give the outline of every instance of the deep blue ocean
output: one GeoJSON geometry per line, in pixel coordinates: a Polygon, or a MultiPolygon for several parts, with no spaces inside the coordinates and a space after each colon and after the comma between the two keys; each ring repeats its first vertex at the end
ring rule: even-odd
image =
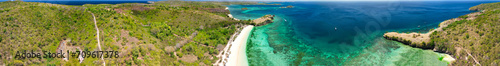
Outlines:
{"type": "Polygon", "coordinates": [[[275,66],[298,65],[306,65],[351,66],[405,66],[409,65],[414,66],[445,66],[449,63],[438,59],[444,55],[444,54],[434,52],[430,50],[424,50],[410,47],[394,41],[387,40],[382,37],[383,33],[395,31],[400,32],[418,32],[425,33],[432,29],[437,27],[440,22],[463,15],[474,12],[467,9],[471,7],[483,3],[490,3],[495,1],[370,1],[366,2],[356,1],[326,1],[304,2],[269,2],[283,5],[227,5],[232,15],[236,18],[242,20],[255,19],[267,14],[271,14],[276,15],[274,22],[267,25],[255,27],[251,34],[247,48],[247,53],[249,64],[253,66],[271,65],[275,66]],[[290,5],[294,8],[279,8],[290,5]],[[242,10],[242,8],[248,8],[248,10],[242,10]]]}

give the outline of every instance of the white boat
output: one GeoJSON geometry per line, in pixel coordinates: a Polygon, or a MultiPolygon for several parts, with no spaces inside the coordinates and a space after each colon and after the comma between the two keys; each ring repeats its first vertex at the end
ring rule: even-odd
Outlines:
{"type": "Polygon", "coordinates": [[[284,19],[285,22],[288,22],[286,21],[288,20],[284,19]]]}

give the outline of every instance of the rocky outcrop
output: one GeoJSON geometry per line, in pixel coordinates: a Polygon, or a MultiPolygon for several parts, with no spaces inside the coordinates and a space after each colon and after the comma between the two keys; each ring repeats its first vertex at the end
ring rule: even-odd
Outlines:
{"type": "Polygon", "coordinates": [[[254,20],[252,22],[253,25],[258,26],[265,25],[269,23],[272,23],[275,15],[266,15],[262,17],[254,20]]]}
{"type": "Polygon", "coordinates": [[[432,49],[434,48],[434,44],[430,43],[431,44],[427,43],[430,41],[429,33],[422,34],[418,33],[403,33],[389,32],[384,34],[384,38],[391,40],[398,41],[404,44],[414,47],[416,47],[424,49],[432,49]]]}

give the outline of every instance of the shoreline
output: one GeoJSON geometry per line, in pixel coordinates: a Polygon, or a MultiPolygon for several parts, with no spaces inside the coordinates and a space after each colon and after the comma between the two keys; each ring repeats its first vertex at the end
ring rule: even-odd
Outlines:
{"type": "Polygon", "coordinates": [[[232,14],[227,14],[229,18],[231,18],[235,20],[240,21],[239,19],[233,17],[232,14]]]}
{"type": "MultiPolygon", "coordinates": [[[[232,14],[227,14],[228,17],[238,21],[241,21],[238,19],[233,17],[232,14]]],[[[229,10],[229,7],[226,7],[225,10],[229,10]]]]}
{"type": "Polygon", "coordinates": [[[223,54],[218,56],[221,57],[214,65],[223,66],[227,66],[225,65],[232,66],[248,66],[248,62],[246,54],[246,46],[248,38],[250,35],[251,31],[252,31],[254,26],[252,25],[248,25],[244,27],[239,33],[235,33],[235,35],[238,34],[234,40],[235,41],[230,40],[228,44],[220,54],[223,54]]]}
{"type": "Polygon", "coordinates": [[[439,53],[437,53],[441,55],[440,60],[443,61],[448,62],[446,63],[450,64],[455,61],[457,60],[450,55],[450,54],[439,53]]]}
{"type": "Polygon", "coordinates": [[[441,31],[450,24],[457,21],[464,20],[460,18],[454,18],[452,19],[446,20],[440,23],[438,28],[432,30],[426,33],[418,33],[414,32],[410,33],[406,33],[390,32],[385,33],[383,36],[387,39],[396,41],[401,42],[407,45],[411,45],[409,46],[425,49],[432,49],[436,51],[437,50],[433,49],[435,47],[433,46],[426,46],[427,43],[430,42],[430,36],[433,32],[440,31],[441,31]]]}
{"type": "MultiPolygon", "coordinates": [[[[262,17],[251,21],[254,24],[248,25],[247,25],[241,30],[233,34],[229,40],[228,43],[222,51],[221,49],[221,51],[217,57],[221,58],[212,65],[217,66],[248,66],[249,64],[247,58],[246,52],[246,48],[247,42],[255,24],[259,23],[260,24],[255,26],[257,26],[266,24],[272,22],[274,15],[266,15],[262,17]]],[[[240,21],[239,19],[235,18],[234,18],[232,14],[227,14],[228,17],[238,21],[240,21]]],[[[227,7],[224,9],[228,10],[229,8],[227,7]]]]}
{"type": "Polygon", "coordinates": [[[457,60],[452,56],[450,56],[454,54],[450,54],[449,51],[445,50],[440,50],[437,48],[435,48],[434,44],[429,44],[431,41],[430,35],[435,32],[439,31],[443,31],[443,28],[447,27],[448,25],[453,23],[454,22],[462,20],[471,20],[475,19],[477,15],[482,14],[482,12],[472,12],[474,13],[465,14],[469,17],[465,18],[454,18],[447,20],[444,21],[439,24],[438,28],[432,30],[426,33],[414,33],[416,32],[408,33],[389,32],[388,32],[383,35],[383,37],[389,40],[391,40],[403,43],[403,44],[408,45],[415,48],[426,49],[430,49],[438,53],[443,53],[444,56],[439,57],[441,58],[440,60],[448,62],[450,64],[457,60]]]}
{"type": "Polygon", "coordinates": [[[248,66],[248,62],[246,54],[246,46],[248,38],[254,26],[250,25],[248,26],[246,26],[240,33],[233,43],[229,52],[229,53],[233,53],[229,55],[228,63],[225,65],[234,66],[248,66]]]}

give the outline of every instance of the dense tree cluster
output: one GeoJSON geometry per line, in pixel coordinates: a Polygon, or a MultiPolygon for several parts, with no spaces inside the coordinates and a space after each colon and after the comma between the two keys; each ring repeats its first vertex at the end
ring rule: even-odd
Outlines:
{"type": "Polygon", "coordinates": [[[234,20],[228,17],[229,11],[225,10],[225,5],[234,4],[251,4],[254,2],[200,2],[178,1],[162,1],[151,4],[134,3],[114,4],[89,4],[74,6],[76,5],[62,5],[32,2],[10,1],[5,2],[0,2],[0,40],[0,50],[2,55],[0,65],[4,64],[9,65],[98,65],[103,62],[98,58],[87,58],[81,63],[76,59],[70,59],[66,61],[57,58],[41,59],[36,58],[30,59],[15,59],[11,58],[16,51],[29,50],[38,50],[55,51],[61,43],[65,43],[64,40],[70,39],[71,41],[67,42],[67,48],[72,48],[69,50],[74,50],[78,47],[86,51],[97,51],[96,31],[91,13],[95,14],[96,19],[100,32],[101,45],[103,50],[114,50],[120,52],[120,58],[104,58],[107,65],[186,65],[190,66],[195,65],[210,65],[218,58],[214,56],[219,52],[216,47],[220,45],[225,45],[232,34],[244,24],[248,24],[250,21],[240,21],[234,20]],[[183,57],[194,57],[198,59],[192,61],[184,61],[183,57]],[[184,45],[179,48],[172,48],[171,46],[184,45]]]}
{"type": "MultiPolygon", "coordinates": [[[[500,11],[499,9],[500,3],[490,3],[486,4],[483,4],[476,6],[470,8],[470,10],[481,10],[482,14],[478,15],[474,20],[462,20],[454,22],[446,27],[441,31],[435,32],[430,35],[431,40],[430,44],[436,45],[437,50],[444,51],[453,55],[456,59],[458,60],[451,65],[477,65],[472,57],[476,59],[481,65],[492,66],[498,66],[500,63],[500,25],[499,17],[500,15],[500,11]],[[471,53],[471,56],[467,55],[471,53]]],[[[471,16],[463,15],[458,18],[466,18],[471,16]]]]}

